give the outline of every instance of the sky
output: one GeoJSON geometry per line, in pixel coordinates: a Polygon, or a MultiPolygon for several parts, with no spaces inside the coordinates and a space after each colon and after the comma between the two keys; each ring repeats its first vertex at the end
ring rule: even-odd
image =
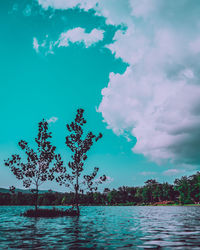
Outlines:
{"type": "MultiPolygon", "coordinates": [[[[49,123],[49,127],[53,134],[52,141],[67,164],[70,158],[70,152],[64,142],[67,134],[66,123],[73,121],[77,108],[84,108],[87,121],[86,129],[97,133],[102,132],[103,138],[94,145],[85,164],[88,171],[97,165],[100,169],[100,173],[109,177],[105,187],[114,188],[121,186],[142,186],[147,179],[155,179],[160,182],[173,182],[175,178],[192,174],[199,170],[200,156],[200,60],[200,4],[199,0],[44,0],[10,0],[0,2],[0,105],[1,109],[0,138],[0,187],[7,188],[12,185],[21,188],[23,184],[14,178],[9,169],[4,166],[4,160],[15,153],[23,154],[16,143],[23,138],[34,147],[34,139],[37,134],[38,122],[45,118],[49,123]]],[[[41,189],[64,190],[53,183],[45,183],[41,189]]]]}

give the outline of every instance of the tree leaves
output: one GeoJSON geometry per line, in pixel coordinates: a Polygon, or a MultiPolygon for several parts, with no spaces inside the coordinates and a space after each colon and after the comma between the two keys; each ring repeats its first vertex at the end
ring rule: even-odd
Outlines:
{"type": "Polygon", "coordinates": [[[62,165],[61,156],[55,154],[56,147],[52,145],[49,139],[52,138],[51,132],[48,131],[48,123],[43,119],[38,125],[38,134],[34,141],[37,143],[37,152],[30,148],[27,141],[21,140],[18,144],[23,151],[25,152],[26,156],[26,161],[22,163],[22,159],[19,155],[15,154],[5,161],[5,166],[8,166],[16,177],[18,179],[23,181],[23,186],[26,188],[30,187],[32,183],[38,188],[42,183],[48,180],[52,181],[54,178],[54,173],[56,168],[57,172],[62,170],[62,165]],[[54,166],[54,172],[53,167],[49,168],[53,160],[55,161],[54,166]]]}
{"type": "Polygon", "coordinates": [[[71,123],[66,125],[68,133],[66,137],[66,142],[65,140],[66,145],[72,152],[71,159],[73,160],[68,162],[69,169],[65,169],[66,173],[59,176],[61,177],[55,180],[62,185],[68,186],[67,183],[71,185],[75,191],[82,193],[84,192],[84,189],[93,190],[97,190],[98,184],[102,184],[106,179],[105,175],[96,180],[95,179],[100,168],[94,168],[94,171],[90,175],[86,175],[82,176],[82,174],[85,168],[84,167],[85,161],[87,160],[88,156],[87,157],[88,152],[91,148],[95,142],[102,138],[102,134],[101,133],[97,136],[92,133],[93,132],[84,133],[84,126],[86,122],[85,118],[83,117],[84,111],[83,109],[78,109],[75,118],[71,123]],[[81,179],[85,180],[80,183],[80,182],[81,179]],[[69,176],[69,170],[71,173],[69,176]]]}

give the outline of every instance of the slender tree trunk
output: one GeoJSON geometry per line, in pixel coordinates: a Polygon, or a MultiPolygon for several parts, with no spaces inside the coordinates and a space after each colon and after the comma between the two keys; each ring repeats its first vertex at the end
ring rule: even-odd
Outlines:
{"type": "Polygon", "coordinates": [[[76,207],[78,215],[79,215],[80,212],[79,207],[79,198],[78,189],[76,192],[76,207]]]}
{"type": "Polygon", "coordinates": [[[75,199],[76,207],[78,215],[80,214],[79,205],[79,196],[78,189],[79,191],[78,179],[78,175],[77,173],[76,180],[76,186],[75,195],[75,199]]]}
{"type": "Polygon", "coordinates": [[[38,186],[36,186],[35,200],[35,211],[37,214],[38,204],[38,186]]]}

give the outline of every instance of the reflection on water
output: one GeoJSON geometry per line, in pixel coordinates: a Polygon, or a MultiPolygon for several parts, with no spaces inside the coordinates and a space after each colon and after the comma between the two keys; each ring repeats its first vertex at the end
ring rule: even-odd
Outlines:
{"type": "Polygon", "coordinates": [[[19,217],[20,213],[29,208],[27,207],[17,207],[0,207],[0,249],[80,249],[135,249],[200,249],[200,207],[81,207],[81,217],[47,218],[42,218],[38,219],[19,217]]]}

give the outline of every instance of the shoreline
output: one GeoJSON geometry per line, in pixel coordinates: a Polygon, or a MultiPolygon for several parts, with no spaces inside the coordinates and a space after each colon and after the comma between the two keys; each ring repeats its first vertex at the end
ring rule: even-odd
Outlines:
{"type": "MultiPolygon", "coordinates": [[[[200,204],[182,204],[184,205],[178,204],[161,205],[153,205],[149,204],[143,205],[127,205],[129,204],[125,205],[120,205],[120,204],[118,205],[81,205],[78,207],[148,207],[146,206],[151,207],[167,207],[165,206],[169,207],[180,206],[180,207],[187,206],[193,206],[197,207],[200,206],[200,204]]],[[[17,207],[15,206],[22,207],[34,207],[34,205],[0,205],[0,207],[17,207]]],[[[41,207],[71,207],[71,205],[40,205],[42,206],[38,206],[41,207]]]]}

